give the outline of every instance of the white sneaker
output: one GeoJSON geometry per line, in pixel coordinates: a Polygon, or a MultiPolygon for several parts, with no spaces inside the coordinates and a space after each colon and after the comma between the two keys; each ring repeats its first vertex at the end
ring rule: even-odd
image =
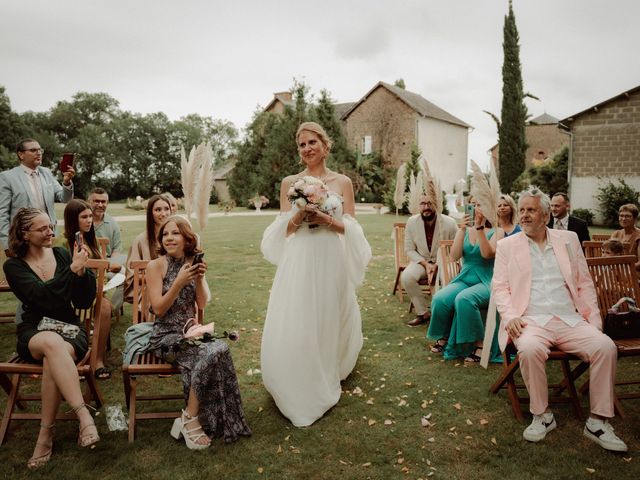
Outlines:
{"type": "Polygon", "coordinates": [[[552,412],[546,412],[541,415],[534,415],[532,422],[523,432],[523,438],[528,441],[533,442],[537,442],[543,440],[547,433],[555,429],[557,425],[552,412]]]}
{"type": "Polygon", "coordinates": [[[602,448],[613,451],[625,452],[628,450],[627,446],[620,438],[615,435],[613,427],[606,421],[589,417],[586,422],[584,430],[584,435],[588,438],[599,444],[602,448]]]}

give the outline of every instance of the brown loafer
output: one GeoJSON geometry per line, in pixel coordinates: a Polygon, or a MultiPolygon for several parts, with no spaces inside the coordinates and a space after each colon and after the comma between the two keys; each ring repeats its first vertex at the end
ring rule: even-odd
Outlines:
{"type": "Polygon", "coordinates": [[[417,315],[416,318],[406,323],[407,326],[414,327],[421,326],[419,325],[425,324],[429,321],[430,317],[430,313],[428,312],[423,315],[417,315]]]}

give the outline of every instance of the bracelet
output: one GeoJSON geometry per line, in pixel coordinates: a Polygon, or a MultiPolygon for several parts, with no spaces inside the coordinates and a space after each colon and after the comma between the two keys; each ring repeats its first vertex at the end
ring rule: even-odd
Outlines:
{"type": "Polygon", "coordinates": [[[330,216],[330,221],[327,225],[328,228],[330,228],[333,224],[334,219],[332,218],[334,217],[330,216]]]}
{"type": "Polygon", "coordinates": [[[296,224],[293,219],[293,216],[290,220],[292,224],[296,227],[300,227],[302,225],[300,224],[296,224]]]}
{"type": "Polygon", "coordinates": [[[483,230],[486,228],[484,227],[486,226],[483,225],[475,227],[476,230],[483,230]]]}

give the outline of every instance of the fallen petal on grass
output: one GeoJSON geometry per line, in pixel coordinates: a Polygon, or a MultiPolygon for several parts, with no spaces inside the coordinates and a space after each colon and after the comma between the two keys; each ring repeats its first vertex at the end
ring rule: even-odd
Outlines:
{"type": "Polygon", "coordinates": [[[460,403],[457,403],[452,406],[457,410],[461,410],[461,408],[462,408],[460,403]]]}

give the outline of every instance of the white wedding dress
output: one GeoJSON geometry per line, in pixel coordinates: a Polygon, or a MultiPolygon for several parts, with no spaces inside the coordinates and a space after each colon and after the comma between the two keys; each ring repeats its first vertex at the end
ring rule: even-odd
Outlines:
{"type": "MultiPolygon", "coordinates": [[[[371,250],[359,224],[349,215],[342,216],[342,204],[338,200],[334,217],[345,224],[345,235],[340,235],[323,226],[312,229],[305,223],[290,237],[286,237],[287,223],[295,211],[283,212],[264,232],[261,249],[265,259],[278,266],[271,291],[262,339],[261,366],[264,385],[274,399],[281,412],[296,426],[309,426],[339,401],[341,390],[340,381],[346,378],[354,368],[363,342],[360,313],[355,293],[355,288],[362,283],[365,268],[371,257],[371,250]]],[[[329,194],[339,199],[337,194],[329,194]]]]}

